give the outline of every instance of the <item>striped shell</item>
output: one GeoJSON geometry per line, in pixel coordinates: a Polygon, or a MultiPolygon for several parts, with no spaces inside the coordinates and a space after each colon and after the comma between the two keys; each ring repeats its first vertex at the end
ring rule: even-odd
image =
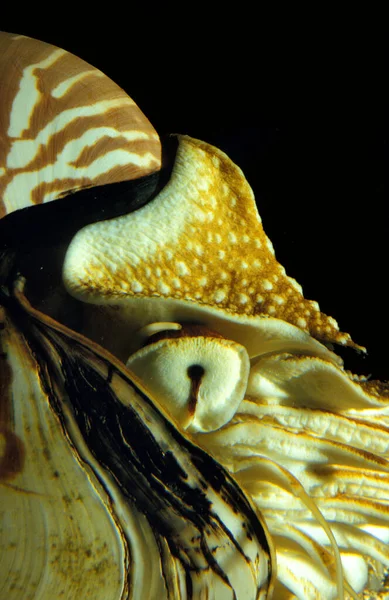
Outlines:
{"type": "MultiPolygon", "coordinates": [[[[95,69],[66,52],[27,38],[1,33],[3,79],[6,92],[0,119],[3,214],[0,230],[7,242],[0,245],[0,478],[1,508],[4,526],[0,534],[0,597],[15,599],[33,598],[170,599],[293,600],[389,599],[389,455],[388,386],[349,374],[326,343],[347,345],[361,350],[316,303],[305,299],[300,286],[284,272],[263,229],[252,192],[242,172],[223,152],[202,141],[179,135],[169,180],[118,217],[84,220],[70,229],[61,222],[66,240],[57,241],[55,232],[32,237],[34,248],[7,233],[9,222],[27,232],[32,213],[43,216],[42,207],[30,207],[94,185],[92,200],[114,201],[118,188],[103,184],[147,177],[160,167],[160,146],[155,132],[126,94],[95,69]],[[79,311],[70,329],[64,306],[79,311]],[[54,273],[50,255],[62,257],[54,273]]],[[[53,205],[52,217],[69,201],[71,222],[77,223],[77,205],[67,197],[53,205]]]]}
{"type": "Polygon", "coordinates": [[[97,69],[67,51],[24,36],[0,33],[0,71],[1,91],[0,122],[0,217],[18,209],[50,201],[79,188],[135,179],[160,169],[160,145],[157,133],[134,102],[123,90],[97,69]]]}

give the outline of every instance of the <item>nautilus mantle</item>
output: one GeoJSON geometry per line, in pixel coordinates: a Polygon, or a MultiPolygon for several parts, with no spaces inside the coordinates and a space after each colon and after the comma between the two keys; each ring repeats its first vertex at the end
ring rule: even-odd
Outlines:
{"type": "Polygon", "coordinates": [[[0,34],[0,536],[0,599],[93,598],[97,600],[151,599],[312,600],[389,598],[389,422],[388,385],[349,373],[334,350],[338,343],[362,351],[315,302],[305,299],[300,286],[284,272],[263,229],[252,191],[239,167],[217,148],[184,135],[162,140],[129,96],[101,72],[66,51],[20,35],[0,34]]]}

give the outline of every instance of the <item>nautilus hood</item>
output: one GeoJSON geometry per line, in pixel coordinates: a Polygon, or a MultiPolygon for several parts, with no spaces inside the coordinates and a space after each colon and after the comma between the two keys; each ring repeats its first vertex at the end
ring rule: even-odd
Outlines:
{"type": "MultiPolygon", "coordinates": [[[[298,340],[309,346],[316,339],[355,346],[348,334],[341,333],[335,320],[321,313],[317,302],[306,300],[298,283],[286,275],[285,270],[276,260],[272,244],[264,232],[253,193],[242,172],[223,152],[204,142],[182,135],[179,142],[170,180],[157,196],[135,213],[88,226],[78,232],[68,248],[63,267],[64,282],[70,294],[85,302],[116,309],[110,313],[117,321],[122,317],[129,334],[127,345],[131,349],[131,335],[134,330],[153,320],[168,321],[198,319],[211,326],[216,323],[224,334],[241,337],[252,356],[261,330],[271,346],[278,338],[298,340]]],[[[128,348],[122,348],[108,317],[103,339],[120,357],[128,348]]],[[[316,344],[316,352],[326,352],[322,345],[316,344]]],[[[94,320],[92,327],[97,333],[97,325],[94,320]]]]}

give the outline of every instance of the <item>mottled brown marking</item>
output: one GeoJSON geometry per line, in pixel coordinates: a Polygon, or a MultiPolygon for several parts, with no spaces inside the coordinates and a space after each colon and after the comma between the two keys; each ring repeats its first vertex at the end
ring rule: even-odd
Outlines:
{"type": "Polygon", "coordinates": [[[5,452],[0,458],[0,481],[6,481],[12,479],[23,470],[25,459],[25,448],[21,439],[11,431],[0,428],[0,435],[3,435],[5,440],[5,452]]]}

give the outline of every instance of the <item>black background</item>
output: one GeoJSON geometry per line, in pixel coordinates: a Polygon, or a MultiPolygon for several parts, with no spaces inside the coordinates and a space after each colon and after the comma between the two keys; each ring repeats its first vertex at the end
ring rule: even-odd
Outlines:
{"type": "Polygon", "coordinates": [[[380,17],[368,24],[366,15],[347,14],[341,18],[339,14],[282,13],[270,16],[248,13],[236,4],[213,17],[202,9],[182,3],[180,8],[167,4],[150,5],[135,12],[129,2],[125,14],[116,6],[105,5],[103,13],[83,17],[76,11],[65,17],[60,4],[45,22],[33,17],[29,23],[17,16],[2,19],[0,29],[29,35],[65,48],[98,67],[125,89],[137,103],[160,133],[185,133],[220,146],[242,168],[254,190],[265,230],[274,244],[277,256],[289,274],[302,284],[306,298],[318,300],[322,311],[335,317],[343,331],[349,331],[357,342],[368,347],[369,356],[362,360],[346,357],[346,366],[377,378],[389,379],[388,346],[389,331],[388,272],[388,213],[389,105],[386,33],[379,30],[380,17]]]}

